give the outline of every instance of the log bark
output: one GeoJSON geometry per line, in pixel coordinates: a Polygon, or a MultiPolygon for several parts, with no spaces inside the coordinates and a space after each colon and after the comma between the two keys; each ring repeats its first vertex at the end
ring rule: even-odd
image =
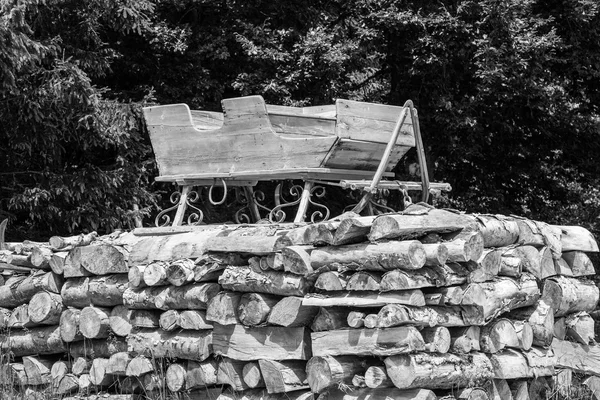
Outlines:
{"type": "Polygon", "coordinates": [[[325,291],[338,291],[345,290],[348,280],[351,275],[344,273],[336,271],[327,271],[318,275],[318,276],[314,284],[315,288],[325,291]]]}
{"type": "Polygon", "coordinates": [[[73,358],[82,357],[90,359],[100,357],[105,358],[109,358],[115,353],[127,351],[127,344],[124,340],[111,338],[109,339],[85,340],[71,343],[69,347],[69,353],[73,358]]]}
{"type": "Polygon", "coordinates": [[[421,334],[425,343],[425,351],[429,352],[438,353],[446,353],[449,351],[451,344],[451,336],[448,328],[444,327],[430,327],[424,328],[421,332],[421,334]]]}
{"type": "Polygon", "coordinates": [[[563,252],[573,251],[594,252],[600,251],[597,243],[592,234],[586,228],[579,226],[553,226],[561,230],[561,234],[560,238],[563,252]]]}
{"type": "Polygon", "coordinates": [[[182,329],[187,330],[198,330],[213,329],[213,324],[207,318],[207,313],[202,310],[185,310],[180,313],[179,318],[179,323],[182,329]]]}
{"type": "Polygon", "coordinates": [[[368,388],[364,388],[347,392],[338,389],[332,390],[318,397],[318,400],[434,400],[439,399],[432,390],[424,389],[402,390],[395,388],[378,388],[374,389],[368,388]]]}
{"type": "Polygon", "coordinates": [[[524,274],[517,280],[506,277],[500,277],[491,282],[477,283],[470,284],[465,287],[463,297],[461,301],[461,305],[476,305],[482,307],[485,320],[488,321],[494,318],[501,313],[514,309],[529,306],[535,304],[541,295],[535,278],[529,274],[524,274]]]}
{"type": "Polygon", "coordinates": [[[28,258],[29,262],[36,268],[48,270],[51,269],[49,263],[53,252],[50,248],[46,247],[41,247],[35,246],[32,250],[28,258]]]}
{"type": "Polygon", "coordinates": [[[377,327],[381,328],[411,324],[418,326],[436,326],[455,327],[475,325],[483,325],[484,323],[481,312],[477,307],[461,307],[457,306],[451,307],[441,307],[437,306],[421,307],[414,307],[395,304],[390,304],[383,307],[379,312],[377,318],[377,327]]]}
{"type": "Polygon", "coordinates": [[[577,343],[561,340],[555,338],[552,342],[551,348],[556,357],[556,367],[570,369],[576,372],[588,375],[593,375],[597,376],[600,369],[600,346],[585,346],[577,343]]]}
{"type": "MultiPolygon", "coordinates": [[[[466,265],[470,272],[468,278],[468,282],[478,283],[492,280],[497,276],[501,274],[502,260],[501,250],[493,249],[484,249],[480,257],[476,260],[467,262],[466,265]]],[[[515,276],[520,276],[520,272],[519,274],[515,276]]]]}
{"type": "Polygon", "coordinates": [[[310,260],[312,269],[317,269],[334,263],[343,269],[354,270],[387,271],[395,269],[404,269],[411,270],[418,269],[424,266],[426,261],[426,254],[424,246],[421,242],[414,240],[409,240],[405,241],[394,241],[371,244],[365,243],[335,247],[336,246],[317,248],[310,253],[310,260]]]}
{"type": "Polygon", "coordinates": [[[579,251],[572,251],[570,252],[563,252],[562,259],[566,261],[572,272],[573,276],[580,276],[595,275],[595,270],[594,266],[589,258],[586,253],[579,251]]]}
{"type": "Polygon", "coordinates": [[[167,268],[169,263],[161,261],[158,261],[151,263],[144,268],[143,276],[144,282],[146,286],[163,286],[169,284],[167,277],[167,268]]]}
{"type": "Polygon", "coordinates": [[[130,353],[137,355],[143,355],[147,357],[163,358],[168,357],[197,360],[200,361],[205,360],[210,354],[210,345],[212,342],[212,332],[208,330],[202,331],[182,331],[173,333],[159,330],[153,330],[143,329],[139,331],[131,334],[127,338],[127,343],[130,353]]]}
{"type": "Polygon", "coordinates": [[[484,237],[484,245],[486,248],[495,247],[500,247],[509,246],[517,242],[519,235],[519,227],[515,219],[501,215],[477,215],[475,217],[477,221],[478,229],[484,237]]]}
{"type": "Polygon", "coordinates": [[[131,309],[157,309],[155,302],[155,298],[162,292],[166,290],[166,287],[149,287],[151,288],[134,289],[128,288],[124,291],[122,296],[123,300],[123,305],[131,309]]]}
{"type": "MultiPolygon", "coordinates": [[[[561,396],[565,398],[570,398],[573,385],[573,371],[570,369],[559,369],[553,377],[552,381],[553,385],[553,389],[561,396]]],[[[582,384],[586,385],[585,380],[582,384]]]]}
{"type": "Polygon", "coordinates": [[[23,303],[29,302],[34,295],[39,292],[46,291],[59,294],[63,283],[62,277],[51,272],[39,273],[32,275],[15,278],[0,287],[0,307],[9,308],[14,308],[23,303]]]}
{"type": "Polygon", "coordinates": [[[165,310],[170,309],[192,310],[193,309],[206,309],[208,303],[220,290],[220,286],[216,283],[196,283],[178,287],[174,286],[169,286],[164,290],[157,294],[154,300],[156,308],[165,310]]]}
{"type": "Polygon", "coordinates": [[[78,308],[83,308],[92,305],[98,306],[111,307],[123,304],[123,294],[127,288],[128,284],[128,277],[124,274],[114,274],[102,276],[68,279],[62,287],[61,294],[65,305],[78,308]]]}
{"type": "Polygon", "coordinates": [[[207,320],[223,325],[242,324],[238,317],[238,309],[242,295],[242,293],[236,292],[223,291],[218,293],[209,300],[206,315],[207,320]]]}
{"type": "Polygon", "coordinates": [[[264,378],[263,380],[262,374],[258,362],[253,361],[247,363],[243,366],[242,375],[244,381],[246,385],[250,388],[254,388],[265,387],[264,378]]]}
{"type": "Polygon", "coordinates": [[[249,361],[258,359],[281,360],[297,359],[304,360],[310,358],[310,337],[304,327],[291,328],[270,326],[247,328],[240,325],[229,325],[225,326],[216,324],[213,331],[212,344],[214,354],[237,360],[249,361]]]}
{"type": "Polygon", "coordinates": [[[128,366],[132,359],[131,355],[127,352],[119,352],[110,356],[109,361],[106,367],[106,373],[111,375],[122,376],[126,376],[126,373],[128,366]]]}
{"type": "Polygon", "coordinates": [[[583,311],[589,312],[595,309],[600,297],[600,292],[597,286],[591,281],[559,276],[547,279],[544,283],[542,298],[553,308],[555,317],[559,316],[563,316],[571,313],[583,311]]]}
{"type": "Polygon", "coordinates": [[[26,331],[14,331],[7,334],[0,335],[0,349],[4,352],[10,351],[16,357],[38,354],[58,354],[66,352],[66,343],[60,338],[60,328],[57,326],[47,326],[49,327],[32,328],[26,331]]]}
{"type": "Polygon", "coordinates": [[[267,324],[288,327],[307,326],[311,324],[319,310],[319,307],[305,306],[302,303],[303,299],[301,297],[289,296],[283,298],[276,304],[272,308],[267,319],[267,324]]]}
{"type": "Polygon", "coordinates": [[[442,243],[432,243],[430,244],[423,244],[425,251],[426,257],[425,266],[430,266],[434,267],[441,266],[445,265],[448,260],[449,254],[448,248],[442,243]]]}
{"type": "Polygon", "coordinates": [[[275,296],[258,293],[244,293],[241,298],[238,307],[238,313],[239,319],[245,326],[254,326],[263,324],[268,321],[268,317],[273,307],[279,302],[280,298],[275,296]]]}
{"type": "Polygon", "coordinates": [[[129,253],[124,247],[105,244],[92,245],[77,247],[70,251],[69,256],[65,259],[64,272],[65,278],[79,277],[91,275],[128,274],[128,257],[129,253]]]}
{"type": "Polygon", "coordinates": [[[22,360],[24,369],[27,377],[27,381],[28,385],[36,386],[41,385],[46,385],[52,382],[51,370],[52,366],[52,361],[30,356],[24,356],[22,360]]]}
{"type": "Polygon", "coordinates": [[[154,372],[155,368],[151,360],[143,355],[135,357],[128,363],[125,374],[126,376],[137,377],[141,377],[149,373],[154,372]]]}
{"type": "Polygon", "coordinates": [[[168,282],[172,285],[177,286],[181,286],[194,281],[195,272],[194,271],[195,264],[193,260],[189,259],[181,259],[183,260],[178,260],[169,264],[166,273],[168,282]]]}
{"type": "Polygon", "coordinates": [[[467,356],[459,356],[451,354],[438,354],[418,353],[407,355],[397,355],[389,357],[384,360],[388,375],[397,388],[406,389],[425,387],[433,389],[448,389],[458,386],[466,386],[479,382],[484,382],[493,377],[493,368],[488,358],[480,353],[472,353],[467,356]]]}
{"type": "Polygon", "coordinates": [[[98,236],[97,232],[93,232],[86,234],[79,234],[81,235],[67,237],[55,236],[50,237],[48,244],[53,251],[65,250],[69,250],[76,247],[81,246],[86,246],[91,244],[98,236]]]}
{"type": "Polygon", "coordinates": [[[507,319],[497,319],[482,327],[480,335],[480,343],[481,351],[485,353],[497,353],[506,347],[511,345],[515,348],[518,344],[518,338],[516,330],[511,321],[507,319]]]}
{"type": "Polygon", "coordinates": [[[59,294],[48,292],[39,292],[33,296],[29,303],[28,311],[29,319],[34,323],[46,325],[55,325],[59,324],[62,312],[65,310],[65,306],[63,305],[62,298],[59,294]]]}
{"type": "Polygon", "coordinates": [[[314,319],[310,327],[313,332],[317,332],[340,329],[348,327],[347,318],[350,311],[346,308],[338,307],[333,307],[329,308],[321,307],[314,319]]]}
{"type": "Polygon", "coordinates": [[[503,254],[503,256],[520,258],[523,271],[531,273],[538,279],[544,279],[556,275],[556,271],[552,254],[549,247],[543,247],[539,249],[533,246],[519,246],[506,250],[503,254]]]}
{"type": "Polygon", "coordinates": [[[384,274],[380,284],[380,291],[385,292],[399,290],[405,290],[432,287],[439,287],[457,285],[463,284],[467,282],[469,275],[469,271],[464,267],[459,264],[448,264],[438,267],[424,267],[420,269],[412,271],[394,270],[384,274]]]}
{"type": "Polygon", "coordinates": [[[34,327],[38,327],[41,325],[32,321],[29,316],[29,304],[24,304],[15,308],[14,308],[7,321],[7,327],[10,329],[29,329],[34,327]]]}
{"type": "Polygon", "coordinates": [[[180,313],[176,310],[168,310],[160,314],[159,322],[160,328],[166,331],[172,331],[176,329],[180,328],[180,313]]]}
{"type": "Polygon", "coordinates": [[[431,209],[420,215],[411,215],[411,210],[407,210],[402,214],[395,214],[380,216],[373,221],[369,235],[369,240],[375,241],[383,239],[410,239],[422,236],[432,232],[439,233],[455,232],[465,228],[472,223],[463,216],[443,210],[431,209]]]}
{"type": "Polygon", "coordinates": [[[476,231],[464,231],[464,230],[457,234],[449,234],[450,240],[444,243],[448,251],[448,255],[447,262],[460,262],[477,261],[482,255],[484,248],[484,242],[482,234],[476,231]]]}
{"type": "Polygon", "coordinates": [[[68,252],[64,251],[60,251],[62,252],[57,252],[52,254],[49,261],[49,265],[51,269],[55,274],[62,275],[64,274],[64,265],[67,255],[68,257],[68,252]]]}
{"type": "Polygon", "coordinates": [[[110,332],[110,327],[109,318],[111,310],[107,308],[87,307],[81,311],[79,319],[79,329],[84,337],[90,339],[99,339],[108,337],[110,332]]]}
{"type": "Polygon", "coordinates": [[[247,390],[249,388],[243,379],[243,368],[246,362],[227,358],[223,358],[218,364],[217,375],[217,384],[226,384],[231,386],[232,390],[239,391],[247,390]]]}
{"type": "Polygon", "coordinates": [[[363,329],[352,329],[332,330],[320,332],[312,332],[311,337],[312,351],[321,356],[338,356],[345,355],[368,356],[386,356],[426,350],[425,342],[420,332],[414,327],[409,327],[403,326],[377,330],[363,329]]]}
{"type": "Polygon", "coordinates": [[[310,359],[306,365],[307,381],[313,393],[320,393],[328,389],[342,384],[346,385],[350,385],[355,374],[363,375],[370,365],[378,363],[373,359],[358,358],[353,356],[341,356],[337,357],[327,356],[315,356],[310,359]]]}
{"type": "Polygon", "coordinates": [[[219,278],[219,283],[224,289],[242,292],[251,292],[271,294],[285,296],[304,296],[307,292],[310,286],[307,280],[301,276],[289,273],[285,273],[277,271],[256,271],[249,267],[227,267],[219,278]]]}
{"type": "Polygon", "coordinates": [[[421,306],[425,305],[425,299],[421,290],[407,290],[403,291],[381,293],[363,292],[342,292],[340,293],[332,292],[326,295],[314,294],[309,294],[304,297],[302,304],[306,306],[333,307],[337,306],[354,307],[380,307],[389,304],[403,304],[415,306],[421,306]]]}
{"type": "Polygon", "coordinates": [[[60,329],[60,335],[62,340],[69,343],[74,341],[83,340],[83,336],[79,328],[79,323],[81,311],[82,310],[69,308],[64,311],[61,315],[59,323],[60,329]]]}
{"type": "Polygon", "coordinates": [[[262,360],[257,360],[264,380],[266,389],[268,393],[286,393],[309,388],[307,379],[306,368],[306,362],[302,361],[286,361],[262,360]]]}
{"type": "Polygon", "coordinates": [[[548,347],[552,343],[552,339],[554,335],[554,325],[555,321],[553,308],[544,300],[540,300],[533,306],[514,310],[507,314],[507,317],[512,319],[526,321],[531,325],[533,333],[533,345],[541,347],[548,347]]]}
{"type": "Polygon", "coordinates": [[[550,376],[554,375],[554,369],[557,360],[551,353],[540,349],[533,348],[527,352],[521,352],[510,349],[504,351],[500,353],[488,355],[493,367],[495,379],[514,379],[531,378],[539,376],[550,376]]]}

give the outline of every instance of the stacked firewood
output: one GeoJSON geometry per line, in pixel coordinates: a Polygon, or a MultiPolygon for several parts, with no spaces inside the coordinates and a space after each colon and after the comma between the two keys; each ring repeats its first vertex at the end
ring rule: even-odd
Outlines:
{"type": "Polygon", "coordinates": [[[94,234],[68,238],[52,237],[48,243],[4,244],[2,266],[12,274],[0,288],[0,323],[5,332],[1,337],[3,382],[11,382],[33,396],[43,390],[62,396],[88,396],[103,392],[108,400],[129,400],[143,395],[149,398],[232,399],[423,399],[534,399],[556,390],[568,396],[573,371],[593,376],[585,382],[593,389],[600,372],[600,348],[596,347],[594,329],[599,292],[591,278],[596,272],[587,254],[599,250],[588,230],[496,215],[468,215],[414,204],[402,213],[368,217],[347,214],[328,222],[304,225],[205,226],[186,229],[145,229],[99,237],[94,234]]]}

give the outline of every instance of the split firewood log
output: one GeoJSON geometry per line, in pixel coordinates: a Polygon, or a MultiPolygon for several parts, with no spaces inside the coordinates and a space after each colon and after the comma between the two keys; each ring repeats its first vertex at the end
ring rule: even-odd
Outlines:
{"type": "Polygon", "coordinates": [[[109,361],[106,368],[106,373],[111,375],[122,376],[126,376],[126,372],[129,364],[133,357],[127,352],[119,352],[112,355],[108,358],[109,361]]]}
{"type": "Polygon", "coordinates": [[[307,292],[310,286],[307,280],[303,277],[298,275],[276,271],[257,271],[249,267],[227,267],[219,278],[219,283],[224,289],[242,292],[250,292],[271,294],[285,296],[304,296],[307,292]]]}
{"type": "Polygon", "coordinates": [[[268,393],[286,393],[309,388],[307,379],[306,368],[306,362],[297,360],[283,361],[266,360],[260,359],[258,362],[264,381],[266,389],[268,393]]]}
{"type": "Polygon", "coordinates": [[[207,319],[207,312],[202,310],[186,310],[179,313],[179,323],[182,329],[187,330],[198,330],[213,329],[213,323],[207,319]]]}
{"type": "Polygon", "coordinates": [[[321,393],[330,388],[335,387],[341,384],[350,385],[355,374],[363,375],[367,368],[372,365],[377,365],[381,364],[375,358],[360,358],[352,356],[315,356],[310,359],[306,365],[307,380],[312,392],[321,393]]]}
{"type": "Polygon", "coordinates": [[[302,304],[303,297],[289,296],[283,298],[276,304],[272,307],[267,319],[267,323],[271,325],[275,325],[287,327],[306,326],[310,325],[319,310],[319,307],[310,306],[306,306],[302,304]]]}
{"type": "Polygon", "coordinates": [[[238,318],[245,326],[254,326],[264,324],[267,320],[272,309],[279,301],[281,297],[259,293],[246,293],[241,296],[237,311],[238,318]]]}
{"type": "Polygon", "coordinates": [[[44,325],[55,325],[59,324],[62,312],[67,308],[63,304],[62,298],[59,294],[48,292],[37,292],[29,302],[28,312],[29,318],[32,322],[44,325]]]}
{"type": "Polygon", "coordinates": [[[554,309],[554,314],[556,317],[565,315],[576,312],[583,311],[589,312],[595,309],[600,297],[600,292],[598,288],[592,281],[566,277],[562,276],[556,276],[548,279],[544,281],[543,294],[542,298],[554,309]]]}
{"type": "Polygon", "coordinates": [[[144,356],[138,356],[131,359],[127,366],[125,374],[126,376],[137,377],[141,377],[154,371],[155,371],[155,367],[150,359],[144,356]]]}
{"type": "Polygon", "coordinates": [[[143,275],[144,282],[146,286],[163,286],[169,284],[168,279],[167,270],[169,263],[162,261],[157,261],[151,263],[144,268],[143,275]]]}

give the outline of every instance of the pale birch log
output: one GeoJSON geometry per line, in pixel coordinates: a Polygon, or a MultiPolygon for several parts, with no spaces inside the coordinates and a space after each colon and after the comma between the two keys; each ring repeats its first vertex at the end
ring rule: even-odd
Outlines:
{"type": "Polygon", "coordinates": [[[363,375],[367,368],[374,364],[379,364],[375,359],[365,358],[359,358],[352,356],[340,356],[336,357],[328,356],[314,356],[307,363],[306,368],[308,384],[313,392],[320,393],[328,389],[342,384],[347,385],[351,385],[353,377],[357,374],[363,375]]]}
{"type": "Polygon", "coordinates": [[[62,275],[64,274],[64,266],[65,260],[68,255],[68,252],[64,251],[60,251],[62,252],[58,252],[54,253],[50,256],[49,265],[51,269],[55,274],[62,275]]]}
{"type": "Polygon", "coordinates": [[[215,274],[219,274],[228,267],[233,266],[248,266],[250,261],[245,257],[239,254],[233,253],[207,253],[196,259],[196,265],[194,271],[194,280],[197,282],[202,281],[206,281],[207,277],[211,276],[215,274]]]}
{"type": "Polygon", "coordinates": [[[482,255],[484,248],[484,240],[482,234],[476,231],[468,231],[464,230],[462,232],[445,235],[445,237],[451,240],[444,242],[444,244],[448,251],[448,255],[447,262],[460,262],[477,261],[482,255]]]}
{"type": "Polygon", "coordinates": [[[224,391],[218,395],[217,400],[314,400],[313,394],[309,391],[299,391],[288,393],[285,396],[277,394],[268,394],[265,389],[251,389],[241,392],[235,391],[231,388],[224,391]]]}
{"type": "Polygon", "coordinates": [[[154,301],[156,308],[165,310],[170,309],[179,309],[183,310],[198,309],[206,309],[208,302],[220,291],[220,286],[216,283],[196,283],[177,287],[175,286],[167,286],[167,288],[156,295],[154,301]]]}
{"type": "Polygon", "coordinates": [[[447,389],[458,386],[465,386],[479,382],[484,382],[493,377],[493,368],[489,359],[482,353],[471,353],[467,356],[459,356],[451,354],[440,354],[418,353],[391,356],[384,360],[388,375],[397,388],[406,389],[425,387],[433,389],[447,389]]]}
{"type": "MultiPolygon", "coordinates": [[[[516,278],[520,277],[523,271],[522,267],[523,263],[520,256],[507,254],[502,254],[500,267],[498,275],[503,276],[507,276],[516,278]]],[[[497,251],[502,252],[502,249],[497,251]]]]}
{"type": "Polygon", "coordinates": [[[553,308],[545,301],[541,299],[533,306],[512,310],[506,317],[516,320],[526,321],[531,325],[533,332],[533,345],[541,347],[547,347],[551,344],[554,333],[554,327],[555,321],[553,308]]]}
{"type": "Polygon", "coordinates": [[[122,296],[123,300],[123,305],[131,309],[157,309],[155,302],[156,297],[162,292],[166,290],[166,287],[148,287],[140,289],[134,289],[128,288],[124,291],[122,296]]]}
{"type": "Polygon", "coordinates": [[[513,320],[512,323],[514,327],[517,334],[518,341],[517,346],[510,344],[507,346],[521,349],[527,351],[532,347],[534,338],[533,329],[530,323],[525,321],[521,321],[513,320]]]}
{"type": "Polygon", "coordinates": [[[109,358],[115,353],[127,351],[127,343],[122,339],[111,338],[105,339],[84,340],[76,342],[70,344],[69,349],[69,353],[73,358],[84,357],[91,359],[98,357],[109,358]]]}
{"type": "Polygon", "coordinates": [[[533,246],[529,246],[525,245],[512,248],[507,250],[503,255],[521,258],[522,270],[532,274],[539,279],[544,279],[556,275],[556,270],[554,264],[554,260],[550,248],[548,247],[537,248],[533,246]]]}
{"type": "Polygon", "coordinates": [[[144,356],[138,356],[131,359],[127,366],[125,373],[126,376],[137,377],[142,377],[142,376],[155,371],[154,365],[150,359],[144,356]]]}
{"type": "Polygon", "coordinates": [[[46,325],[55,325],[59,324],[62,312],[66,309],[63,304],[62,297],[58,294],[47,292],[39,292],[33,296],[29,303],[28,311],[29,319],[34,323],[46,325]]]}
{"type": "Polygon", "coordinates": [[[136,265],[130,267],[128,273],[128,286],[133,289],[140,289],[147,286],[146,285],[143,278],[146,265],[136,265]]]}
{"type": "Polygon", "coordinates": [[[27,381],[28,385],[37,386],[50,384],[52,380],[51,370],[52,366],[52,361],[31,356],[24,356],[22,360],[24,369],[27,377],[27,381]]]}
{"type": "Polygon", "coordinates": [[[39,292],[46,291],[54,293],[59,293],[63,284],[63,278],[51,272],[45,273],[37,273],[33,275],[17,277],[8,281],[2,286],[0,286],[0,307],[9,308],[13,308],[26,302],[29,302],[34,295],[39,292]]]}
{"type": "Polygon", "coordinates": [[[434,267],[439,266],[443,266],[448,261],[448,257],[449,253],[448,248],[442,243],[432,243],[428,244],[423,244],[425,251],[426,257],[425,266],[432,266],[434,267]]]}
{"type": "Polygon", "coordinates": [[[309,282],[301,276],[293,274],[276,271],[256,271],[249,267],[227,267],[219,278],[219,283],[224,289],[242,292],[250,292],[263,293],[286,296],[304,296],[307,292],[310,286],[309,282]]]}
{"type": "Polygon", "coordinates": [[[266,360],[260,359],[258,362],[264,381],[266,389],[268,393],[286,393],[309,388],[307,378],[305,361],[282,361],[266,360]]]}
{"type": "Polygon", "coordinates": [[[66,352],[67,347],[65,342],[61,339],[59,326],[48,326],[46,327],[32,328],[25,331],[13,331],[9,333],[0,335],[0,350],[6,352],[10,351],[16,357],[38,354],[58,354],[66,352]]]}
{"type": "Polygon", "coordinates": [[[500,247],[509,246],[517,242],[519,234],[519,227],[515,219],[501,215],[475,215],[474,217],[477,221],[477,230],[480,231],[484,238],[484,245],[486,248],[495,247],[500,247]]]}
{"type": "Polygon", "coordinates": [[[34,246],[32,250],[28,257],[28,261],[36,268],[48,270],[51,269],[49,263],[53,252],[50,248],[46,247],[34,246]]]}
{"type": "Polygon", "coordinates": [[[595,324],[593,318],[586,312],[580,312],[568,315],[565,319],[566,332],[567,336],[581,344],[586,345],[594,343],[595,333],[595,324]]]}
{"type": "Polygon", "coordinates": [[[533,348],[527,352],[522,352],[512,349],[508,349],[500,353],[490,354],[489,358],[493,366],[494,376],[495,379],[514,379],[531,378],[539,376],[550,376],[554,375],[554,369],[557,364],[557,359],[552,352],[537,348],[533,348]]]}
{"type": "Polygon", "coordinates": [[[563,316],[572,313],[582,311],[590,312],[595,309],[600,297],[600,292],[597,286],[591,281],[566,277],[562,276],[557,276],[545,280],[543,290],[543,294],[542,298],[554,309],[554,316],[563,316]]]}
{"type": "Polygon", "coordinates": [[[65,395],[75,393],[79,391],[79,378],[73,374],[66,374],[56,381],[53,385],[53,392],[58,395],[65,395]]]}
{"type": "Polygon", "coordinates": [[[469,282],[475,282],[473,283],[489,281],[493,279],[500,274],[502,260],[501,251],[494,249],[485,249],[481,252],[481,256],[476,260],[469,261],[465,264],[470,272],[468,278],[469,282]]]}
{"type": "Polygon", "coordinates": [[[365,372],[364,378],[366,386],[373,389],[377,388],[381,388],[394,387],[394,385],[390,378],[388,377],[385,366],[370,366],[365,372]]]}
{"type": "Polygon", "coordinates": [[[563,252],[572,251],[595,252],[599,251],[598,245],[592,234],[586,228],[579,226],[554,226],[555,228],[559,228],[561,231],[560,239],[563,252]]]}
{"type": "Polygon", "coordinates": [[[579,251],[572,251],[570,252],[563,252],[562,259],[566,261],[572,272],[573,276],[580,276],[595,275],[595,269],[593,264],[589,257],[586,253],[579,251]]]}
{"type": "Polygon", "coordinates": [[[128,349],[132,354],[159,358],[172,357],[202,361],[209,357],[210,353],[210,345],[212,342],[212,331],[208,330],[200,331],[190,331],[168,332],[157,330],[143,329],[131,334],[126,338],[128,349]]]}
{"type": "Polygon", "coordinates": [[[108,366],[109,359],[105,358],[95,358],[92,363],[89,373],[90,382],[94,385],[100,387],[107,386],[111,384],[116,380],[115,376],[107,374],[106,370],[108,366]]]}

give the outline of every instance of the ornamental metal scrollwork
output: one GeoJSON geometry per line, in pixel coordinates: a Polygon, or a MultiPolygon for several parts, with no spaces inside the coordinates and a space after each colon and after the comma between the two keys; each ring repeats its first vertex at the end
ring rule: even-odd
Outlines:
{"type": "MultiPolygon", "coordinates": [[[[200,198],[200,192],[187,188],[184,202],[185,203],[184,210],[188,208],[193,211],[188,215],[187,222],[190,225],[195,225],[200,223],[203,221],[204,215],[203,211],[192,203],[197,202],[200,198]]],[[[160,212],[155,219],[155,227],[165,227],[171,224],[172,219],[169,213],[175,211],[176,213],[182,200],[182,193],[178,190],[170,194],[169,202],[174,205],[160,212]]]]}
{"type": "Polygon", "coordinates": [[[304,189],[299,185],[295,184],[290,187],[289,191],[290,195],[296,200],[287,201],[283,195],[282,190],[283,184],[279,183],[275,190],[275,202],[276,206],[270,211],[268,218],[269,222],[274,223],[280,223],[285,221],[287,215],[283,208],[291,207],[299,204],[301,200],[301,196],[304,189]]]}
{"type": "Polygon", "coordinates": [[[325,215],[321,211],[317,210],[312,213],[310,218],[311,222],[315,223],[316,222],[320,222],[328,220],[330,215],[330,209],[323,204],[320,204],[312,200],[314,195],[317,198],[323,198],[326,194],[326,188],[322,186],[314,186],[310,189],[309,204],[319,208],[324,209],[325,215]]]}

